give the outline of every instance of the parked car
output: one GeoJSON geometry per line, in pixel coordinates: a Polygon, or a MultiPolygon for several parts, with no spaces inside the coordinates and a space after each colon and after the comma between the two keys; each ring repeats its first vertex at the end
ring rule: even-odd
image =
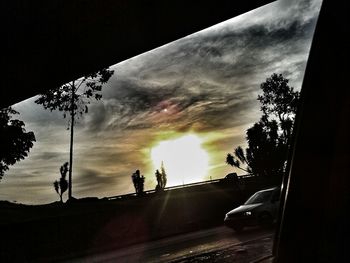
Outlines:
{"type": "Polygon", "coordinates": [[[257,225],[264,226],[271,226],[276,220],[278,212],[280,195],[280,186],[271,188],[259,191],[254,194],[242,205],[230,211],[225,215],[224,224],[238,232],[242,231],[244,227],[249,226],[253,226],[257,225]]]}

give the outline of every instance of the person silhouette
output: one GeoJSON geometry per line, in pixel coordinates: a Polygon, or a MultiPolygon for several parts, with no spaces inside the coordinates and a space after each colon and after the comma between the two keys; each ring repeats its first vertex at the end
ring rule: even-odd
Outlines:
{"type": "Polygon", "coordinates": [[[140,175],[140,170],[136,170],[135,173],[132,174],[132,179],[135,189],[137,195],[141,195],[143,193],[144,189],[144,185],[145,177],[140,175]]]}
{"type": "Polygon", "coordinates": [[[136,194],[138,194],[139,190],[138,191],[139,187],[140,173],[140,172],[141,171],[137,170],[132,174],[131,178],[132,176],[132,180],[135,190],[136,194]]]}
{"type": "Polygon", "coordinates": [[[157,169],[155,173],[156,178],[157,182],[156,190],[160,190],[162,187],[162,181],[161,174],[158,169],[157,169]]]}

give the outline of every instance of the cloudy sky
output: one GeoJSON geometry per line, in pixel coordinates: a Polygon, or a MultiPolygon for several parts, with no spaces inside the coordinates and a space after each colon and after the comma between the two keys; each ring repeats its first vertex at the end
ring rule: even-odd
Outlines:
{"type": "MultiPolygon", "coordinates": [[[[292,1],[278,1],[229,20],[113,66],[115,73],[103,90],[103,100],[90,105],[89,112],[81,118],[75,128],[73,179],[73,196],[78,197],[94,196],[101,197],[134,192],[130,176],[137,168],[146,176],[145,189],[154,189],[156,184],[154,172],[163,160],[168,174],[169,185],[173,185],[223,177],[234,169],[225,164],[225,155],[239,145],[245,146],[245,132],[260,116],[257,98],[260,84],[274,72],[283,74],[294,88],[300,89],[316,22],[322,0],[296,0],[292,1]]],[[[0,199],[30,204],[47,203],[59,200],[52,184],[59,176],[59,167],[69,159],[69,135],[67,120],[62,118],[62,113],[46,111],[41,106],[34,103],[35,97],[14,105],[20,113],[18,117],[26,123],[26,129],[35,133],[37,140],[28,157],[10,168],[0,183],[0,199]]]]}

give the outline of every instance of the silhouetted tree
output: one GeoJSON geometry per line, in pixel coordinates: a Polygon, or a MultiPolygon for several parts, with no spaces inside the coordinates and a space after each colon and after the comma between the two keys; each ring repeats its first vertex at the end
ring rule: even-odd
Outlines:
{"type": "Polygon", "coordinates": [[[28,156],[28,153],[36,140],[33,132],[26,132],[24,122],[16,119],[12,119],[11,114],[19,114],[18,112],[9,107],[0,110],[0,143],[1,147],[0,154],[0,181],[4,174],[5,171],[9,170],[9,165],[12,165],[28,156]]]}
{"type": "Polygon", "coordinates": [[[280,74],[278,75],[274,73],[265,82],[261,84],[263,94],[258,96],[261,106],[262,116],[260,120],[247,130],[246,136],[248,147],[244,150],[240,146],[235,149],[233,155],[229,153],[226,158],[226,162],[230,165],[254,175],[263,176],[269,176],[280,175],[285,171],[288,149],[299,98],[299,92],[288,86],[288,79],[286,79],[280,74]],[[247,168],[241,168],[244,163],[247,168]]]}
{"type": "Polygon", "coordinates": [[[265,122],[275,119],[278,126],[279,136],[280,140],[287,144],[290,138],[292,131],[295,116],[299,102],[300,95],[298,91],[294,91],[294,89],[288,85],[289,80],[283,77],[282,74],[273,73],[270,78],[267,78],[265,82],[261,84],[261,88],[264,94],[258,96],[258,100],[260,101],[261,105],[261,110],[263,113],[263,117],[265,122]]]}
{"type": "Polygon", "coordinates": [[[162,160],[161,167],[161,180],[162,188],[163,190],[166,186],[167,182],[167,176],[164,165],[163,161],[162,160]]]}
{"type": "Polygon", "coordinates": [[[68,182],[66,179],[66,175],[68,171],[68,162],[65,162],[60,168],[60,172],[61,176],[58,182],[57,180],[53,183],[55,190],[60,197],[61,204],[62,202],[63,204],[63,200],[62,198],[63,194],[68,188],[68,182]]]}
{"type": "Polygon", "coordinates": [[[162,189],[162,176],[158,169],[157,169],[155,173],[156,179],[157,180],[157,184],[155,190],[157,191],[161,191],[162,189]]]}
{"type": "Polygon", "coordinates": [[[162,160],[161,167],[161,172],[157,169],[155,173],[156,178],[157,182],[156,189],[154,190],[158,191],[163,190],[165,188],[167,181],[167,176],[165,170],[164,164],[162,160]]]}
{"type": "Polygon", "coordinates": [[[68,199],[72,198],[72,178],[73,156],[73,129],[76,118],[88,112],[88,105],[91,99],[99,100],[102,98],[101,91],[104,84],[106,84],[115,71],[107,69],[103,69],[83,77],[77,80],[72,81],[63,85],[57,89],[50,90],[40,96],[35,102],[42,105],[45,109],[62,111],[65,119],[69,114],[70,118],[70,147],[69,170],[69,180],[68,199]]]}

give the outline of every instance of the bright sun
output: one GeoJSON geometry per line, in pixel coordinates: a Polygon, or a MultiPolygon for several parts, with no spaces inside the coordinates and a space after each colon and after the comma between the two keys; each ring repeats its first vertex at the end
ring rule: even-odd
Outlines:
{"type": "Polygon", "coordinates": [[[151,151],[151,156],[155,169],[159,169],[163,160],[168,181],[166,186],[172,186],[202,181],[208,173],[209,163],[208,153],[202,148],[202,142],[200,138],[194,134],[190,134],[176,139],[163,141],[159,142],[151,151]]]}

